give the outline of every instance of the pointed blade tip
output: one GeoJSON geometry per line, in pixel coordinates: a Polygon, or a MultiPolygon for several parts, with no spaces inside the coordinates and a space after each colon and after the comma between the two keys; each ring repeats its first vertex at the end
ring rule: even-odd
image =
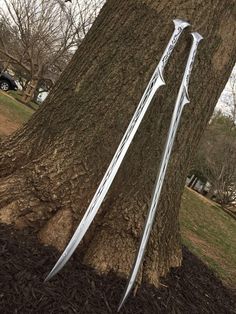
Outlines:
{"type": "Polygon", "coordinates": [[[123,297],[122,297],[118,307],[117,311],[118,313],[124,304],[130,292],[129,288],[128,290],[127,288],[125,292],[123,295],[123,297]]]}
{"type": "Polygon", "coordinates": [[[117,313],[120,312],[121,309],[123,305],[124,301],[124,299],[122,299],[118,307],[117,312],[117,313]]]}
{"type": "Polygon", "coordinates": [[[52,270],[47,276],[44,281],[45,282],[47,282],[52,279],[57,272],[56,272],[52,270]]]}
{"type": "Polygon", "coordinates": [[[44,280],[44,283],[48,282],[51,278],[50,274],[50,272],[44,280]]]}

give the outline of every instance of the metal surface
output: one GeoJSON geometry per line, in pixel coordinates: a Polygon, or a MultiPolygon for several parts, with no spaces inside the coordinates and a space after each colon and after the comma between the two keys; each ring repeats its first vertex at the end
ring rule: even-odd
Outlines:
{"type": "Polygon", "coordinates": [[[4,91],[8,91],[9,87],[9,84],[4,82],[2,82],[1,85],[1,89],[4,91]]]}
{"type": "Polygon", "coordinates": [[[198,45],[202,37],[199,33],[192,33],[193,39],[192,45],[187,62],[185,70],[175,105],[173,114],[169,130],[165,147],[160,164],[159,172],[158,173],[150,207],[141,239],[137,253],[124,294],[119,305],[118,310],[119,311],[127,298],[134,284],[144,256],[146,247],[150,234],[151,229],[154,221],[158,203],[166,171],[178,126],[184,105],[190,102],[188,94],[188,88],[189,80],[195,57],[198,45]]]}
{"type": "Polygon", "coordinates": [[[163,54],[159,63],[154,72],[142,97],[137,108],[127,129],[110,164],[94,196],[87,210],[72,238],[61,256],[54,267],[45,280],[47,281],[55,275],[67,262],[82,239],[93,220],[117,172],[125,155],[136,132],[146,112],[155,93],[160,86],[165,85],[163,78],[163,70],[176,44],[178,39],[182,32],[190,24],[184,21],[175,19],[174,22],[175,28],[170,40],[163,54]]]}

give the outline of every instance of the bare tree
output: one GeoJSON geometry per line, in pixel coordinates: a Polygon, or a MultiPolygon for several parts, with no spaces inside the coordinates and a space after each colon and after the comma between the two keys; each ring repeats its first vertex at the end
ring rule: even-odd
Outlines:
{"type": "Polygon", "coordinates": [[[232,203],[236,200],[236,166],[235,168],[236,160],[236,128],[232,126],[232,118],[218,111],[214,115],[204,134],[203,138],[201,139],[193,167],[194,169],[192,172],[203,177],[210,182],[212,186],[210,191],[210,195],[214,194],[217,201],[223,205],[228,205],[232,203]]]}
{"type": "Polygon", "coordinates": [[[73,3],[69,6],[66,6],[63,2],[63,0],[58,0],[62,8],[70,19],[73,26],[77,33],[78,43],[78,45],[87,33],[93,23],[105,1],[106,0],[76,0],[70,1],[73,3]]]}
{"type": "Polygon", "coordinates": [[[30,78],[29,83],[23,94],[23,102],[30,102],[39,82],[43,80],[54,83],[70,59],[75,48],[81,41],[92,22],[96,12],[95,2],[91,4],[87,1],[80,1],[72,6],[58,0],[42,0],[38,1],[26,0],[4,0],[5,8],[1,10],[1,31],[0,42],[1,44],[0,53],[6,56],[13,63],[17,64],[27,73],[30,78]]]}

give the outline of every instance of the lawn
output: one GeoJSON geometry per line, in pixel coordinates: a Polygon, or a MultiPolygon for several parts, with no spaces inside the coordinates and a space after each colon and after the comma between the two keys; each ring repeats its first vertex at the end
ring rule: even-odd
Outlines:
{"type": "Polygon", "coordinates": [[[0,91],[0,112],[5,115],[12,119],[13,121],[17,122],[21,122],[23,123],[27,121],[34,112],[34,110],[28,107],[22,103],[17,100],[12,96],[0,91]]]}
{"type": "MultiPolygon", "coordinates": [[[[11,96],[20,102],[21,102],[22,95],[22,91],[9,91],[7,94],[11,96]]],[[[33,101],[30,101],[28,105],[28,107],[32,108],[33,110],[37,110],[39,107],[39,105],[33,101]]]]}
{"type": "Polygon", "coordinates": [[[206,263],[228,284],[236,286],[236,221],[221,209],[219,205],[210,201],[197,193],[189,189],[186,189],[182,198],[182,204],[180,214],[180,219],[182,238],[183,242],[191,251],[197,255],[206,263]]]}
{"type": "Polygon", "coordinates": [[[8,94],[1,91],[0,92],[0,137],[8,135],[15,131],[18,127],[26,122],[31,116],[35,111],[17,100],[11,95],[8,94]]]}

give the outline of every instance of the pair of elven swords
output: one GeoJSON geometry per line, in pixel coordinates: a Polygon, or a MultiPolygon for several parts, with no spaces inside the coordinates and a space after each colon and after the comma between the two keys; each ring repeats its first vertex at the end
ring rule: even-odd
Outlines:
{"type": "MultiPolygon", "coordinates": [[[[98,210],[108,191],[135,134],[150,104],[152,99],[158,88],[165,84],[163,77],[164,68],[183,30],[191,24],[179,19],[174,20],[175,29],[157,67],[154,72],[139,103],[137,108],[110,164],[94,196],[81,221],[69,243],[54,267],[45,280],[52,278],[67,262],[84,236],[98,211],[98,210]]],[[[176,133],[184,106],[190,102],[188,92],[189,80],[193,65],[198,45],[202,38],[198,32],[191,33],[193,40],[181,84],[179,90],[166,142],[157,177],[150,207],[139,246],[135,260],[133,265],[125,292],[121,300],[118,310],[119,311],[127,298],[134,284],[143,259],[147,244],[153,224],[162,187],[176,133]]]]}

